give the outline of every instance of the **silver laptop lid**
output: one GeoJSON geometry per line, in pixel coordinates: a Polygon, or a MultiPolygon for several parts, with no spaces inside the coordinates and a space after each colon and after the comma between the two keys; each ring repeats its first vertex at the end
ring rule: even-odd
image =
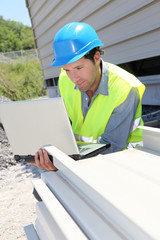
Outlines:
{"type": "Polygon", "coordinates": [[[51,98],[34,100],[10,102],[0,103],[0,117],[6,132],[7,136],[12,148],[14,155],[27,155],[29,154],[34,155],[38,149],[45,145],[51,144],[55,146],[61,150],[68,155],[75,154],[79,154],[79,151],[76,142],[69,119],[67,113],[63,99],[59,97],[60,98],[51,98]]]}

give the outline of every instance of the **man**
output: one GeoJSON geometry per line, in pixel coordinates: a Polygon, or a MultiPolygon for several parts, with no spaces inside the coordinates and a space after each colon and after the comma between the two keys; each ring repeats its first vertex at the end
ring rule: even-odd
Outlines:
{"type": "MultiPolygon", "coordinates": [[[[54,57],[51,67],[62,66],[62,70],[59,79],[59,93],[64,99],[68,114],[72,124],[72,128],[77,141],[90,142],[96,143],[97,142],[104,143],[109,142],[112,146],[104,153],[109,153],[119,151],[131,147],[139,147],[143,145],[142,130],[138,129],[138,126],[143,124],[141,117],[141,101],[145,88],[143,84],[134,76],[122,69],[112,64],[104,62],[101,58],[101,52],[100,47],[103,46],[94,29],[89,25],[85,23],[74,22],[66,25],[56,34],[53,44],[54,52],[54,57]]],[[[46,151],[40,149],[36,155],[34,165],[49,170],[56,170],[55,166],[50,162],[46,151]],[[40,157],[40,161],[38,158],[38,153],[40,157]]]]}

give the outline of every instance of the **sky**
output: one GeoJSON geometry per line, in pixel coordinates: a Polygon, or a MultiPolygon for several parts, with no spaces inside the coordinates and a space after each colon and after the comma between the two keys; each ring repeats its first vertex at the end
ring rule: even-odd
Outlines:
{"type": "Polygon", "coordinates": [[[6,20],[16,21],[25,24],[23,25],[31,26],[31,23],[27,7],[26,6],[25,0],[0,0],[0,16],[1,16],[6,20]]]}

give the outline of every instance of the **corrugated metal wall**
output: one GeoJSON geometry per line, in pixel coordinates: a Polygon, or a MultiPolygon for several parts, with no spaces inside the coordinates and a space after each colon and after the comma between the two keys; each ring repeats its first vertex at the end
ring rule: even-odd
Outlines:
{"type": "Polygon", "coordinates": [[[58,77],[60,69],[50,67],[53,57],[53,52],[52,45],[54,37],[57,31],[68,22],[77,21],[82,21],[88,23],[96,30],[99,37],[104,45],[105,54],[102,58],[106,61],[118,64],[135,60],[147,58],[160,55],[160,1],[158,0],[100,0],[29,0],[26,1],[30,15],[36,43],[40,59],[45,80],[56,77],[58,77]]]}

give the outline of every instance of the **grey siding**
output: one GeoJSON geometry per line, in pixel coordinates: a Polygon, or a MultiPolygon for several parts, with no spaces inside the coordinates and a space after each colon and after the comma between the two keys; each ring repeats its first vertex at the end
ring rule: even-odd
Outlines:
{"type": "Polygon", "coordinates": [[[35,37],[35,40],[42,66],[44,77],[45,80],[51,78],[58,77],[60,68],[52,68],[50,67],[53,57],[53,52],[52,45],[55,34],[60,28],[69,22],[76,21],[83,21],[91,25],[96,30],[99,37],[104,45],[105,54],[102,58],[106,61],[118,64],[141,59],[157,56],[160,56],[160,1],[158,0],[99,0],[32,0],[26,1],[30,15],[35,37]]]}

